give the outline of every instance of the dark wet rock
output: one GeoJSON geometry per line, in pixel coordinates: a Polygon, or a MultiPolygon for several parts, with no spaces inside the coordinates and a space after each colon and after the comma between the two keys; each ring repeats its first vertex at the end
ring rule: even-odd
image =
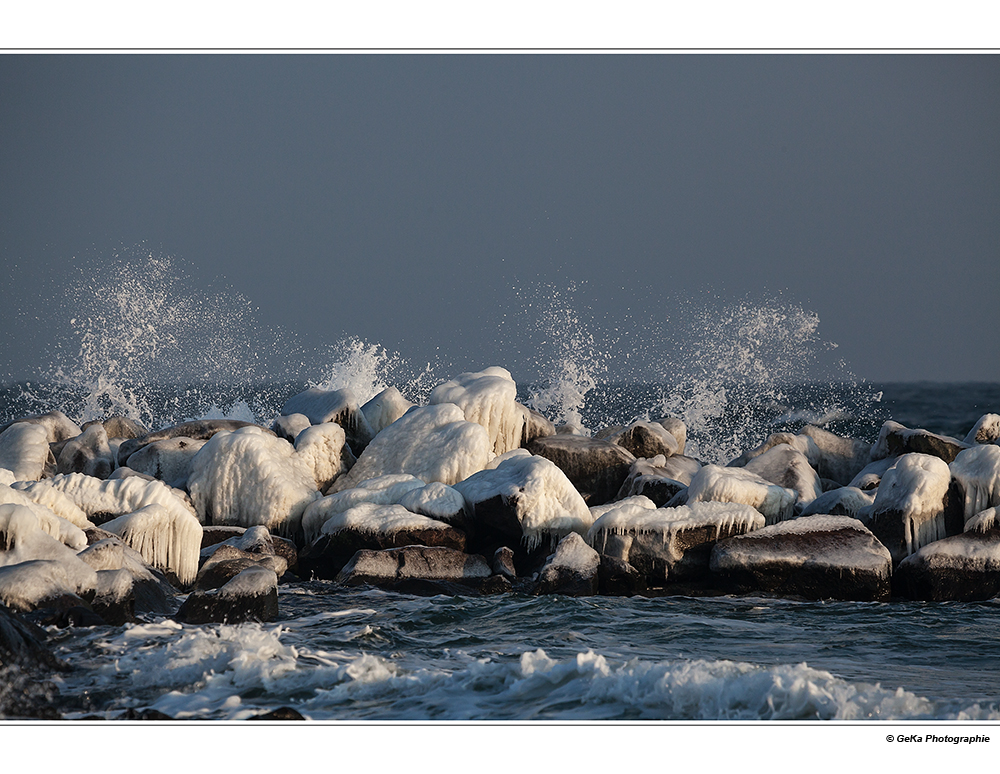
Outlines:
{"type": "Polygon", "coordinates": [[[220,544],[212,554],[204,559],[194,584],[194,590],[201,591],[220,588],[248,568],[258,566],[271,570],[279,579],[285,572],[288,566],[283,557],[276,556],[272,553],[254,553],[242,550],[231,545],[220,544]]]}
{"type": "Polygon", "coordinates": [[[97,571],[98,582],[95,596],[92,604],[93,610],[106,624],[116,626],[136,621],[135,606],[134,578],[127,570],[123,569],[116,570],[101,570],[97,571]]]}
{"type": "Polygon", "coordinates": [[[71,627],[80,628],[103,626],[109,624],[84,600],[74,599],[71,595],[50,601],[48,605],[44,606],[25,614],[26,619],[41,626],[58,628],[62,629],[71,627]]]}
{"type": "MultiPolygon", "coordinates": [[[[131,602],[125,601],[134,614],[152,614],[169,615],[177,609],[176,590],[168,581],[163,573],[148,565],[137,552],[124,543],[117,535],[96,528],[87,530],[89,546],[77,555],[96,571],[99,579],[103,571],[126,570],[131,578],[131,602]]],[[[95,609],[99,609],[98,601],[102,595],[100,584],[95,599],[95,609]]]]}
{"type": "Polygon", "coordinates": [[[307,719],[293,708],[285,706],[266,713],[251,716],[246,720],[279,721],[302,721],[307,719]]]}
{"type": "Polygon", "coordinates": [[[36,625],[26,621],[0,601],[0,667],[10,667],[17,666],[28,669],[65,670],[69,666],[55,657],[46,643],[47,637],[43,629],[36,625]]]}
{"type": "Polygon", "coordinates": [[[890,420],[883,424],[876,442],[871,449],[871,461],[914,453],[929,455],[939,458],[950,464],[960,452],[970,447],[970,445],[951,437],[935,434],[923,429],[909,429],[898,423],[890,420]]]}
{"type": "Polygon", "coordinates": [[[532,409],[526,407],[522,407],[525,413],[525,420],[521,443],[521,447],[528,447],[532,441],[537,439],[551,436],[556,434],[556,429],[554,424],[540,413],[532,409]]]}
{"type": "Polygon", "coordinates": [[[491,575],[490,567],[483,556],[476,554],[465,554],[454,549],[443,547],[408,546],[385,550],[359,550],[337,577],[338,582],[352,586],[368,584],[385,588],[402,588],[407,581],[445,581],[477,588],[491,575]]]}
{"type": "Polygon", "coordinates": [[[193,624],[222,623],[233,624],[254,621],[265,622],[275,620],[278,615],[277,577],[274,572],[258,565],[245,569],[216,591],[212,592],[195,591],[190,594],[175,616],[176,621],[193,624]]]}
{"type": "Polygon", "coordinates": [[[514,561],[514,551],[506,546],[502,546],[494,552],[491,564],[491,569],[494,574],[503,576],[512,581],[516,580],[517,576],[514,561]]]}
{"type": "Polygon", "coordinates": [[[147,708],[142,710],[138,710],[134,708],[130,708],[113,719],[117,720],[138,721],[168,721],[175,719],[159,710],[147,708]]]}
{"type": "Polygon", "coordinates": [[[612,596],[631,596],[644,593],[649,587],[645,576],[629,563],[617,557],[601,554],[600,559],[600,564],[598,572],[598,586],[600,594],[612,596]]]}
{"type": "Polygon", "coordinates": [[[587,545],[583,538],[577,533],[570,533],[559,542],[554,553],[546,563],[542,570],[535,590],[535,594],[558,594],[568,596],[588,596],[596,594],[598,590],[598,570],[600,563],[600,557],[594,549],[587,545]]]}
{"type": "Polygon", "coordinates": [[[78,436],[65,442],[57,456],[57,473],[63,474],[77,472],[105,480],[116,466],[114,456],[108,441],[108,437],[103,425],[98,423],[90,426],[78,436]]]}
{"type": "Polygon", "coordinates": [[[891,559],[888,551],[860,521],[846,517],[822,515],[801,518],[776,524],[719,542],[711,553],[710,568],[723,587],[739,593],[770,593],[803,597],[809,599],[838,599],[864,601],[887,600],[890,594],[891,559]]]}
{"type": "Polygon", "coordinates": [[[635,461],[635,456],[616,444],[606,441],[571,435],[556,435],[535,440],[527,447],[531,453],[547,458],[558,466],[581,494],[588,505],[599,505],[610,501],[616,496],[635,461]]]}
{"type": "Polygon", "coordinates": [[[191,461],[207,441],[183,437],[176,437],[150,443],[129,456],[126,461],[127,467],[163,481],[172,487],[181,489],[185,488],[191,468],[191,461]]]}
{"type": "MultiPolygon", "coordinates": [[[[251,423],[237,420],[219,419],[205,419],[190,421],[152,432],[140,437],[127,440],[120,445],[118,452],[118,458],[125,461],[133,454],[151,443],[181,437],[197,440],[207,441],[219,432],[236,430],[242,427],[252,426],[259,427],[251,423]]],[[[273,435],[270,430],[260,428],[265,432],[273,435]]]]}
{"type": "Polygon", "coordinates": [[[683,490],[687,490],[687,483],[676,480],[669,475],[665,467],[660,466],[654,463],[665,459],[662,455],[651,460],[637,459],[631,466],[629,472],[618,493],[615,500],[622,500],[626,498],[641,495],[647,497],[657,506],[663,506],[683,490]]]}
{"type": "Polygon", "coordinates": [[[928,601],[959,601],[964,602],[990,599],[1000,594],[1000,529],[995,528],[984,532],[970,531],[930,543],[900,562],[893,575],[893,594],[909,599],[928,601]]]}
{"type": "Polygon", "coordinates": [[[125,440],[140,437],[147,434],[150,430],[138,422],[128,418],[118,416],[114,416],[103,420],[93,420],[82,425],[82,429],[85,431],[91,426],[95,424],[99,424],[103,426],[109,439],[114,438],[125,440]]]}
{"type": "Polygon", "coordinates": [[[478,592],[482,595],[491,595],[511,593],[514,587],[511,579],[503,575],[494,574],[482,582],[478,592]]]}
{"type": "Polygon", "coordinates": [[[606,440],[616,444],[627,450],[637,458],[650,458],[661,456],[667,458],[679,453],[681,448],[679,442],[661,424],[637,420],[627,427],[611,428],[595,435],[595,439],[606,440]]]}
{"type": "Polygon", "coordinates": [[[684,422],[678,418],[669,416],[665,416],[654,419],[653,421],[661,426],[674,437],[678,444],[678,450],[675,455],[683,455],[686,447],[687,428],[684,422]]]}
{"type": "Polygon", "coordinates": [[[962,532],[964,527],[964,499],[952,479],[949,467],[939,457],[915,453],[903,455],[884,474],[872,507],[858,513],[880,542],[888,548],[895,565],[927,544],[962,532]]]}
{"type": "Polygon", "coordinates": [[[247,528],[238,526],[230,526],[208,525],[203,527],[201,547],[203,549],[210,546],[215,545],[234,538],[239,538],[246,532],[247,528]]]}
{"type": "Polygon", "coordinates": [[[374,435],[365,415],[361,410],[354,394],[350,389],[332,390],[325,390],[318,388],[311,388],[288,399],[279,411],[281,415],[301,414],[307,417],[311,424],[316,425],[328,422],[334,422],[343,428],[348,443],[355,455],[360,455],[370,442],[374,435]]]}

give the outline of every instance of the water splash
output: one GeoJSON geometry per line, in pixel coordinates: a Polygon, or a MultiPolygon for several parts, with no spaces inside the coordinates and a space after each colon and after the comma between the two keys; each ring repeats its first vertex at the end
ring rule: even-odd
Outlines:
{"type": "Polygon", "coordinates": [[[436,369],[430,362],[421,369],[415,369],[399,352],[390,352],[380,344],[373,344],[356,337],[347,337],[330,348],[325,359],[332,362],[324,370],[325,378],[310,382],[308,386],[326,390],[350,389],[362,405],[389,386],[396,387],[408,399],[415,402],[425,402],[428,394],[440,380],[435,375],[436,369]]]}

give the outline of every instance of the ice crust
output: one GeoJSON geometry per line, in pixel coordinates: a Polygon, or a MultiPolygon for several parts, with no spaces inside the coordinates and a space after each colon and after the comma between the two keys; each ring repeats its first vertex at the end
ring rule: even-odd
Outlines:
{"type": "Polygon", "coordinates": [[[37,502],[22,492],[0,484],[0,504],[6,503],[20,505],[26,507],[34,513],[44,531],[72,548],[79,550],[87,546],[86,534],[82,530],[94,526],[84,519],[78,524],[59,516],[49,508],[37,502]]]}
{"type": "Polygon", "coordinates": [[[583,498],[559,467],[546,458],[520,453],[510,455],[494,469],[481,471],[454,486],[474,511],[475,504],[499,497],[510,502],[516,502],[516,516],[521,526],[524,543],[529,550],[536,548],[545,540],[561,539],[571,532],[585,535],[592,522],[592,516],[583,498]]]}
{"type": "Polygon", "coordinates": [[[743,469],[756,474],[770,482],[794,490],[797,494],[797,503],[804,505],[816,499],[823,491],[819,476],[810,464],[805,454],[785,444],[779,444],[748,462],[743,469]]]}
{"type": "Polygon", "coordinates": [[[494,454],[500,455],[521,446],[526,418],[526,409],[516,402],[516,384],[507,370],[499,367],[490,367],[480,372],[460,374],[453,379],[437,386],[429,396],[429,404],[454,404],[462,410],[467,421],[478,423],[487,430],[490,446],[494,454]]]}
{"type": "Polygon", "coordinates": [[[584,576],[595,574],[600,563],[600,555],[578,533],[570,533],[559,542],[555,551],[546,563],[544,569],[566,569],[575,571],[584,576]]]}
{"type": "Polygon", "coordinates": [[[381,432],[371,442],[348,473],[335,481],[329,491],[335,493],[354,487],[366,480],[387,474],[404,473],[412,475],[427,483],[435,481],[451,485],[484,468],[493,457],[492,448],[487,432],[481,425],[467,421],[461,409],[454,404],[444,403],[412,409],[381,432]]]}
{"type": "Polygon", "coordinates": [[[352,530],[367,534],[389,534],[402,530],[440,530],[449,529],[447,524],[409,511],[400,505],[393,504],[385,505],[368,502],[357,505],[343,512],[332,514],[323,524],[322,533],[331,535],[344,530],[352,530]]]}
{"type": "Polygon", "coordinates": [[[303,513],[302,526],[305,540],[310,543],[319,536],[325,521],[337,513],[342,513],[363,503],[386,504],[396,504],[409,492],[422,489],[425,485],[423,481],[408,474],[389,474],[360,482],[358,486],[329,495],[310,503],[303,513]]]}
{"type": "Polygon", "coordinates": [[[316,489],[322,491],[331,484],[336,477],[346,472],[355,460],[353,454],[346,445],[346,436],[344,430],[336,423],[329,422],[311,426],[302,430],[295,438],[294,447],[299,459],[306,463],[312,473],[316,489]]]}
{"type": "Polygon", "coordinates": [[[1000,505],[1000,446],[990,444],[974,446],[959,453],[949,467],[952,475],[961,484],[965,497],[964,517],[966,522],[979,512],[992,507],[1000,505]]]}
{"type": "Polygon", "coordinates": [[[155,568],[173,573],[181,583],[186,585],[192,583],[197,575],[203,528],[193,514],[172,512],[158,504],[150,504],[132,513],[121,516],[102,525],[102,529],[117,535],[149,564],[155,568]]]}
{"type": "Polygon", "coordinates": [[[303,513],[308,505],[321,496],[316,486],[315,473],[310,461],[297,454],[291,444],[256,427],[248,426],[232,432],[219,432],[210,439],[192,461],[188,486],[199,520],[205,524],[248,527],[259,525],[267,527],[270,532],[292,537],[299,531],[303,513]]]}
{"type": "MultiPolygon", "coordinates": [[[[159,504],[175,515],[194,514],[194,508],[177,492],[161,481],[145,479],[137,476],[103,481],[81,473],[72,473],[53,477],[37,483],[24,491],[35,500],[35,489],[50,487],[64,494],[90,518],[98,514],[109,514],[120,515],[129,513],[151,504],[159,504]]],[[[40,500],[45,495],[40,491],[37,496],[40,500]]]]}
{"type": "Polygon", "coordinates": [[[754,507],[764,516],[769,525],[792,517],[797,495],[795,491],[778,486],[751,472],[739,467],[722,467],[714,465],[706,465],[693,476],[687,495],[687,504],[706,501],[742,503],[754,507]]]}
{"type": "Polygon", "coordinates": [[[411,408],[415,405],[404,397],[396,387],[388,387],[363,405],[361,409],[371,429],[373,437],[401,417],[411,408]]]}
{"type": "Polygon", "coordinates": [[[765,526],[765,519],[754,507],[737,503],[699,502],[688,506],[648,509],[638,502],[611,509],[594,522],[587,534],[587,542],[596,547],[610,535],[659,534],[665,544],[680,532],[709,526],[714,528],[717,535],[724,531],[748,532],[765,526]]]}
{"type": "Polygon", "coordinates": [[[36,481],[42,478],[50,455],[49,436],[44,425],[16,421],[0,434],[0,468],[6,468],[12,472],[16,481],[36,481]]]}
{"type": "Polygon", "coordinates": [[[257,565],[248,567],[235,576],[218,590],[217,594],[219,598],[230,599],[253,597],[268,594],[278,586],[278,576],[273,570],[257,565]]]}
{"type": "Polygon", "coordinates": [[[916,453],[901,455],[883,476],[871,512],[873,521],[886,511],[897,511],[905,515],[904,538],[906,555],[911,554],[926,544],[946,537],[943,508],[944,499],[951,480],[951,472],[947,463],[935,456],[916,453]]]}
{"type": "Polygon", "coordinates": [[[980,417],[962,442],[969,444],[984,444],[997,443],[1000,438],[1000,415],[989,413],[980,417]]]}

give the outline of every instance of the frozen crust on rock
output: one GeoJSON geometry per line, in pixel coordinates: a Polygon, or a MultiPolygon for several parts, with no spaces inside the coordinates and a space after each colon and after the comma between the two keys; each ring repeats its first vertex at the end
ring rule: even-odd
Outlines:
{"type": "Polygon", "coordinates": [[[362,406],[361,409],[371,429],[373,437],[401,417],[411,408],[415,405],[404,397],[396,387],[388,387],[362,406]]]}
{"type": "Polygon", "coordinates": [[[449,485],[453,485],[485,467],[494,456],[487,431],[479,424],[467,421],[461,409],[453,404],[445,403],[411,409],[402,417],[382,431],[368,446],[348,473],[335,481],[329,490],[331,494],[358,486],[361,482],[387,474],[406,473],[429,483],[435,481],[449,485]]]}
{"type": "Polygon", "coordinates": [[[687,504],[708,501],[742,503],[757,509],[765,518],[768,525],[792,518],[797,495],[795,491],[774,484],[751,472],[739,467],[722,467],[714,465],[706,465],[695,474],[688,489],[687,504]]]}
{"type": "Polygon", "coordinates": [[[0,467],[11,470],[16,481],[36,481],[42,478],[51,455],[47,431],[43,425],[17,421],[0,434],[0,467]]]}
{"type": "Polygon", "coordinates": [[[102,525],[102,529],[119,536],[123,542],[138,553],[145,562],[158,569],[174,574],[182,585],[193,583],[197,574],[203,527],[193,514],[172,512],[158,504],[151,504],[132,513],[121,516],[102,525]]]}
{"type": "Polygon", "coordinates": [[[959,453],[950,465],[951,474],[960,485],[964,495],[964,518],[966,522],[981,511],[1000,505],[1000,446],[988,444],[975,446],[959,453]]]}
{"type": "Polygon", "coordinates": [[[394,504],[411,491],[423,488],[425,483],[417,478],[408,474],[389,474],[360,482],[358,486],[328,495],[309,504],[305,510],[302,519],[302,525],[305,541],[310,542],[320,535],[325,522],[335,514],[342,513],[363,503],[386,504],[394,504]]]}
{"type": "Polygon", "coordinates": [[[498,455],[519,447],[523,437],[526,418],[526,409],[516,402],[516,385],[509,372],[501,367],[491,367],[480,372],[464,373],[434,388],[429,397],[429,404],[454,404],[462,410],[466,420],[482,425],[488,433],[491,450],[498,455]]]}

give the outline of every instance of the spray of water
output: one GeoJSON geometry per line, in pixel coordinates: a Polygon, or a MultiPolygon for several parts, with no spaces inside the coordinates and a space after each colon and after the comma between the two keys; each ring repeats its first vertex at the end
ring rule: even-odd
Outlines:
{"type": "Polygon", "coordinates": [[[440,380],[435,375],[436,369],[430,362],[421,369],[416,369],[399,352],[389,352],[385,347],[354,337],[347,337],[328,349],[324,361],[330,363],[323,378],[310,382],[308,386],[326,390],[350,389],[362,404],[390,386],[395,387],[408,399],[417,403],[425,402],[428,394],[440,380]]]}

